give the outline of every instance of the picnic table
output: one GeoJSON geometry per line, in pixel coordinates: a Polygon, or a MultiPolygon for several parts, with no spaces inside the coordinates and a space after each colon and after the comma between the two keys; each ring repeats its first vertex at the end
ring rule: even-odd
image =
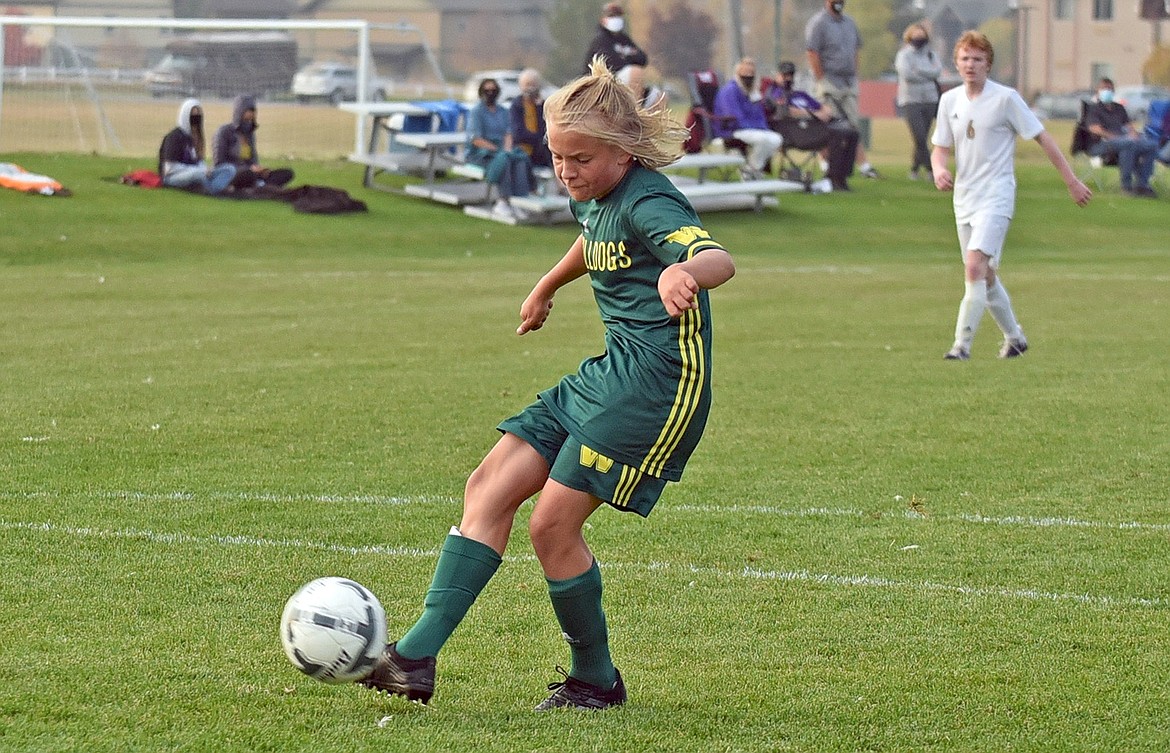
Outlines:
{"type": "Polygon", "coordinates": [[[369,133],[366,139],[357,138],[355,151],[349,155],[348,160],[365,166],[363,184],[370,188],[384,188],[374,180],[380,172],[418,174],[432,185],[438,172],[458,159],[446,160],[445,155],[462,146],[465,136],[460,132],[444,127],[443,115],[436,110],[416,103],[397,102],[361,102],[340,104],[338,109],[355,114],[358,119],[360,133],[369,133]]]}

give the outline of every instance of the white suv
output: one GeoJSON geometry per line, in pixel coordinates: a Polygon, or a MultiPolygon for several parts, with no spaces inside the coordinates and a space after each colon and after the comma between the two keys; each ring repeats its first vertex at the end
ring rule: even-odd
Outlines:
{"type": "MultiPolygon", "coordinates": [[[[355,66],[333,62],[320,62],[310,64],[296,73],[293,80],[292,91],[299,102],[307,102],[318,99],[326,99],[335,105],[346,100],[355,100],[357,92],[357,70],[355,66]]],[[[368,84],[368,99],[376,101],[385,101],[389,82],[371,75],[368,84]]]]}

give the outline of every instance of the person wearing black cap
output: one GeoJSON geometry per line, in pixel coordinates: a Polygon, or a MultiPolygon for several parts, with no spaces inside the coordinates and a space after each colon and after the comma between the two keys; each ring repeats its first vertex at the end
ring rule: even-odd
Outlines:
{"type": "Polygon", "coordinates": [[[584,73],[588,74],[591,62],[597,54],[602,56],[607,67],[615,75],[628,66],[646,66],[648,61],[648,56],[625,32],[624,10],[620,2],[608,2],[603,5],[598,31],[591,43],[585,58],[583,69],[584,73]]]}
{"type": "Polygon", "coordinates": [[[764,79],[761,83],[761,90],[770,113],[770,124],[784,139],[784,144],[808,151],[822,149],[827,150],[828,166],[825,175],[833,191],[850,191],[847,178],[854,173],[855,160],[860,134],[847,120],[835,117],[835,112],[804,91],[795,88],[796,65],[789,60],[778,63],[776,79],[764,79]]]}

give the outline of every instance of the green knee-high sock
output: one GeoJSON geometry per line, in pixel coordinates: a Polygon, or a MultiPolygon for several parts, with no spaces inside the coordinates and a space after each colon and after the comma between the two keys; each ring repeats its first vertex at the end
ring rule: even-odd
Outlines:
{"type": "Polygon", "coordinates": [[[602,584],[600,571],[596,559],[589,569],[579,576],[565,580],[548,580],[549,592],[554,611],[571,650],[571,676],[582,681],[608,689],[616,682],[616,674],[609,650],[606,620],[602,605],[602,584]]]}
{"type": "Polygon", "coordinates": [[[414,659],[437,655],[502,562],[500,555],[492,548],[483,543],[451,533],[444,542],[432,582],[424,602],[424,612],[417,622],[397,643],[396,649],[403,658],[414,659]]]}

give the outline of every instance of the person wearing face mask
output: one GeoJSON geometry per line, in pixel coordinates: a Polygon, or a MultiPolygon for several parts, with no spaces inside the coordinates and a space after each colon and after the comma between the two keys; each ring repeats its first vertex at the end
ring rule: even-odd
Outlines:
{"type": "Polygon", "coordinates": [[[240,95],[234,99],[232,121],[217,129],[213,143],[213,158],[216,166],[227,164],[233,165],[236,170],[231,187],[238,189],[267,185],[281,187],[293,180],[294,172],[288,168],[269,169],[260,165],[256,144],[255,132],[258,127],[256,116],[256,102],[252,96],[240,95]]]}
{"type": "Polygon", "coordinates": [[[755,84],[756,64],[752,58],[746,56],[737,63],[734,78],[721,86],[715,97],[712,125],[716,137],[737,139],[749,145],[746,167],[740,172],[745,179],[758,179],[769,170],[770,162],[782,145],[782,137],[770,128],[764,103],[755,84]]]}
{"type": "Polygon", "coordinates": [[[521,96],[514,98],[510,105],[510,130],[513,143],[528,155],[533,165],[547,167],[552,167],[551,156],[546,141],[546,125],[543,113],[543,99],[541,91],[542,79],[537,69],[527,68],[520,73],[518,80],[521,91],[521,96]]]}
{"type": "MultiPolygon", "coordinates": [[[[839,116],[847,120],[856,129],[862,121],[858,105],[858,88],[857,71],[862,40],[857,25],[853,19],[844,13],[845,0],[825,0],[823,9],[811,18],[805,28],[806,49],[809,65],[816,81],[814,96],[821,101],[830,103],[837,111],[839,116]]],[[[859,174],[869,178],[877,178],[880,174],[870,165],[863,145],[859,142],[856,154],[859,174]]]]}
{"type": "Polygon", "coordinates": [[[180,107],[177,118],[177,126],[166,134],[160,146],[158,164],[158,171],[164,186],[201,191],[210,194],[221,194],[230,184],[236,172],[235,166],[228,164],[221,165],[209,170],[204,160],[206,146],[203,125],[203,109],[199,100],[191,98],[184,101],[180,107]]]}
{"type": "Polygon", "coordinates": [[[912,137],[913,147],[912,161],[909,176],[911,180],[919,180],[919,170],[925,170],[927,179],[931,179],[930,151],[928,140],[939,97],[938,79],[942,72],[942,62],[929,47],[929,35],[923,23],[913,23],[907,27],[903,35],[904,45],[896,54],[894,64],[898,76],[896,102],[907,123],[912,137]]]}
{"type": "Polygon", "coordinates": [[[620,2],[606,2],[602,8],[602,14],[598,31],[591,43],[586,55],[583,70],[587,74],[594,57],[600,55],[611,72],[616,74],[628,66],[647,66],[648,56],[625,32],[624,10],[620,2]]]}
{"type": "Polygon", "coordinates": [[[800,89],[795,88],[796,65],[791,61],[782,61],[778,64],[776,77],[762,79],[761,86],[765,107],[769,112],[769,125],[781,135],[785,146],[807,151],[828,151],[828,165],[824,175],[829,186],[813,184],[813,190],[818,192],[849,191],[848,178],[853,174],[856,149],[860,135],[846,120],[835,117],[833,110],[800,89]]]}
{"type": "Polygon", "coordinates": [[[484,78],[478,87],[479,101],[469,112],[467,118],[467,161],[485,167],[485,180],[497,187],[498,197],[492,212],[502,221],[524,219],[519,211],[510,204],[510,197],[527,196],[533,183],[532,164],[528,156],[522,149],[515,147],[510,130],[510,112],[499,104],[500,86],[495,78],[484,78]]]}
{"type": "Polygon", "coordinates": [[[1125,195],[1155,198],[1156,194],[1148,183],[1153,174],[1158,147],[1157,143],[1141,135],[1131,123],[1125,106],[1114,100],[1114,84],[1110,78],[1101,78],[1096,100],[1088,110],[1085,120],[1086,128],[1098,141],[1089,148],[1090,155],[1102,157],[1115,155],[1120,172],[1121,188],[1125,195]]]}

